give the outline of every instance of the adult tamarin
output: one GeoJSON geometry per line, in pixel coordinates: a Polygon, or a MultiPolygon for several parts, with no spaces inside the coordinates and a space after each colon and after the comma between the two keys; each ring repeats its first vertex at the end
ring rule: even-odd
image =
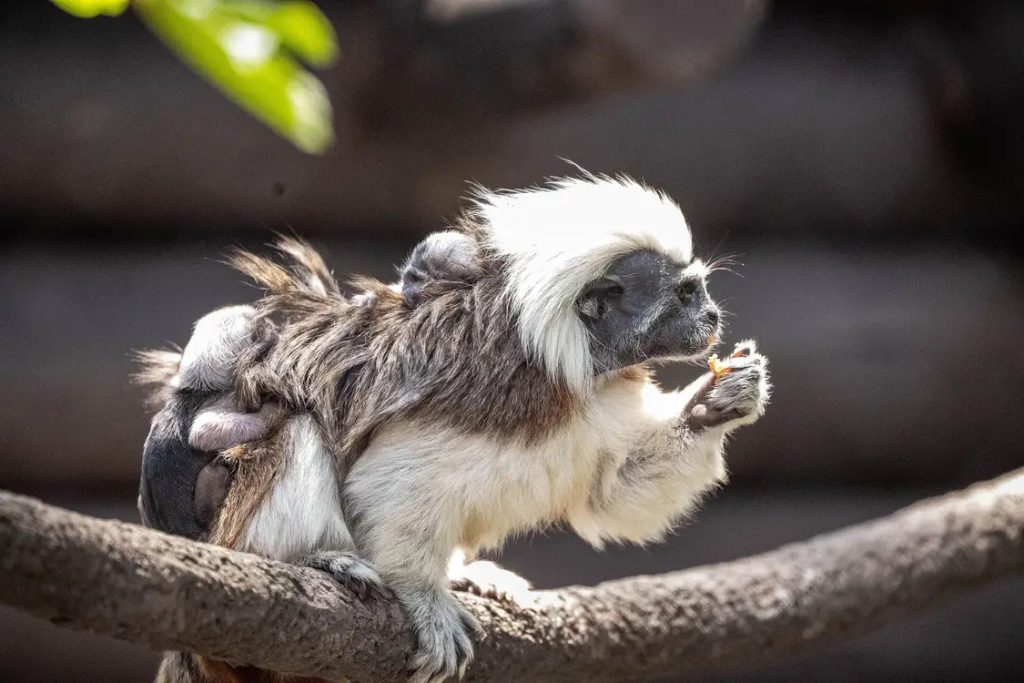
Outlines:
{"type": "Polygon", "coordinates": [[[520,192],[482,193],[455,228],[470,275],[425,286],[412,306],[396,288],[366,278],[359,283],[366,295],[355,304],[326,283],[310,287],[316,253],[290,242],[284,247],[295,261],[287,267],[244,252],[233,261],[269,292],[256,306],[262,314],[283,319],[277,342],[263,360],[239,371],[241,396],[273,396],[297,411],[262,449],[280,463],[269,476],[237,480],[219,517],[220,542],[287,561],[312,555],[342,578],[356,572],[369,581],[378,575],[400,600],[417,634],[417,648],[411,661],[414,681],[438,681],[461,674],[472,657],[473,619],[449,592],[449,558],[499,546],[511,534],[564,521],[598,548],[608,541],[658,541],[725,477],[723,447],[726,435],[763,414],[769,395],[767,362],[748,341],[730,358],[731,372],[715,378],[709,372],[681,391],[664,392],[651,380],[650,363],[695,359],[707,353],[720,335],[719,310],[706,290],[707,265],[693,257],[690,232],[678,207],[664,195],[629,179],[587,176],[520,192]]]}

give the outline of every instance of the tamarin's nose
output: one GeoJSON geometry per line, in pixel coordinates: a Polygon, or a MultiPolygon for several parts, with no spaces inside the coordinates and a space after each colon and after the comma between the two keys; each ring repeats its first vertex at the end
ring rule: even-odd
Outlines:
{"type": "Polygon", "coordinates": [[[705,312],[705,316],[708,322],[712,326],[717,326],[719,322],[720,318],[720,314],[717,308],[710,308],[705,312]]]}

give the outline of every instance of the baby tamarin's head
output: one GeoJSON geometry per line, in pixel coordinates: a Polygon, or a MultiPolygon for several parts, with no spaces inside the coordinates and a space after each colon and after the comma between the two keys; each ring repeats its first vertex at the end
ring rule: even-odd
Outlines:
{"type": "Polygon", "coordinates": [[[237,363],[241,355],[252,348],[254,344],[267,344],[274,333],[272,324],[258,317],[254,306],[238,305],[218,309],[202,317],[196,322],[192,336],[182,352],[178,371],[172,381],[175,388],[202,391],[228,391],[234,387],[237,363]]]}
{"type": "Polygon", "coordinates": [[[434,290],[460,284],[470,284],[481,275],[480,249],[475,239],[464,233],[452,229],[431,234],[416,246],[400,270],[400,291],[408,306],[416,306],[434,290]]]}

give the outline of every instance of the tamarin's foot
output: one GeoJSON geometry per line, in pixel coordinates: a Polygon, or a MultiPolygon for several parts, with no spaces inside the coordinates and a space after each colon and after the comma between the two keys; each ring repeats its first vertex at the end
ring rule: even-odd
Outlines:
{"type": "Polygon", "coordinates": [[[475,561],[453,570],[450,576],[450,587],[455,591],[471,593],[479,596],[504,602],[517,603],[529,592],[531,585],[526,579],[489,561],[475,561]]]}
{"type": "Polygon", "coordinates": [[[334,579],[357,595],[360,599],[365,601],[372,597],[379,598],[387,598],[392,596],[391,592],[385,585],[377,571],[370,563],[351,552],[345,551],[320,551],[307,556],[303,565],[329,573],[334,579]]]}

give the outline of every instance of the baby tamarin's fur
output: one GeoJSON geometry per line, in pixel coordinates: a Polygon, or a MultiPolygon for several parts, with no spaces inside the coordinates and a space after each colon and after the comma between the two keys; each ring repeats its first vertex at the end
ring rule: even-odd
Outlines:
{"type": "Polygon", "coordinates": [[[648,362],[695,358],[707,352],[720,331],[718,310],[705,288],[706,265],[693,258],[689,231],[680,211],[667,197],[627,179],[588,177],[521,192],[484,194],[457,227],[471,275],[425,286],[412,306],[397,289],[373,280],[358,281],[367,296],[354,303],[338,293],[315,252],[292,240],[282,246],[293,262],[287,267],[243,252],[233,262],[269,291],[257,305],[262,314],[283,319],[278,341],[263,360],[239,369],[239,395],[247,402],[264,395],[278,398],[295,411],[271,443],[281,465],[272,476],[250,483],[259,490],[225,506],[220,519],[231,517],[240,531],[231,546],[293,561],[313,553],[315,566],[368,583],[383,580],[401,601],[417,634],[417,649],[411,662],[414,681],[435,681],[461,674],[471,658],[473,620],[449,592],[449,558],[459,550],[472,558],[480,549],[498,547],[508,535],[564,520],[591,543],[658,540],[725,476],[722,449],[726,433],[761,416],[768,399],[766,362],[751,342],[739,347],[730,372],[713,383],[708,373],[681,392],[662,392],[649,377],[648,362]]]}
{"type": "Polygon", "coordinates": [[[271,322],[257,317],[252,306],[231,306],[209,313],[196,323],[192,338],[181,353],[173,351],[149,351],[138,354],[142,368],[135,379],[154,388],[154,399],[161,403],[144,446],[139,508],[144,525],[191,538],[204,538],[230,486],[233,474],[231,465],[217,452],[239,444],[262,440],[283,421],[285,413],[277,403],[269,402],[247,412],[234,390],[238,361],[243,354],[263,354],[276,335],[271,322]]]}

